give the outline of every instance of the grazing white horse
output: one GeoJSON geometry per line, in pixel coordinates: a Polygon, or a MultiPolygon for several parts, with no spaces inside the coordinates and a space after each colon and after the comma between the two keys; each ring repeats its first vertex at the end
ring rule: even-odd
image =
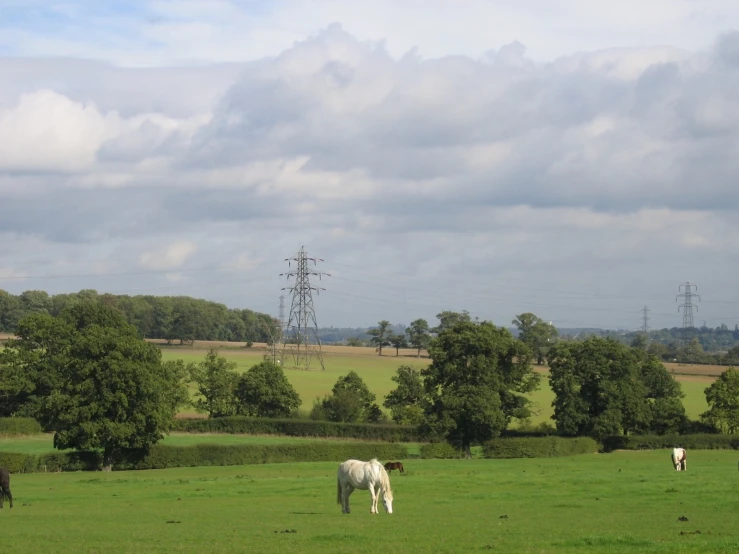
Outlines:
{"type": "Polygon", "coordinates": [[[369,490],[372,497],[371,513],[378,513],[378,498],[381,494],[385,510],[388,514],[392,513],[393,496],[388,475],[382,464],[374,458],[368,462],[351,459],[340,464],[337,477],[337,503],[342,504],[342,513],[350,513],[349,497],[355,489],[369,490]]]}
{"type": "Polygon", "coordinates": [[[674,467],[676,471],[686,471],[687,469],[686,450],[682,448],[674,448],[671,455],[672,462],[674,467]]]}

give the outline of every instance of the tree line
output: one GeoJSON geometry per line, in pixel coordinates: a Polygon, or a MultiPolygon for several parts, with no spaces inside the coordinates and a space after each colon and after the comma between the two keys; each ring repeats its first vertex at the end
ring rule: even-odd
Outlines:
{"type": "MultiPolygon", "coordinates": [[[[507,329],[485,321],[472,321],[466,313],[445,313],[427,346],[431,364],[419,371],[402,364],[393,379],[397,386],[381,402],[396,423],[415,425],[430,440],[445,440],[469,455],[471,446],[499,436],[514,422],[528,422],[536,408],[528,396],[540,387],[542,376],[533,365],[540,355],[550,364],[549,381],[555,395],[553,420],[558,435],[602,437],[617,435],[700,431],[734,433],[739,430],[739,372],[731,367],[706,389],[707,410],[696,423],[686,417],[680,385],[649,350],[601,337],[591,337],[583,341],[558,341],[552,327],[532,314],[521,314],[512,322],[520,328],[518,338],[507,329]]],[[[266,359],[240,375],[233,364],[211,350],[201,363],[185,364],[182,360],[163,362],[160,349],[142,339],[120,310],[100,301],[70,303],[56,316],[40,313],[30,315],[18,322],[15,338],[8,340],[0,356],[0,416],[32,416],[53,432],[56,449],[101,450],[108,469],[124,449],[147,449],[171,429],[175,413],[189,401],[188,385],[196,385],[194,407],[212,417],[243,415],[259,417],[287,417],[295,414],[302,401],[279,366],[266,359]]],[[[382,422],[386,418],[374,395],[355,371],[339,377],[329,394],[314,400],[310,418],[346,422],[382,422]]]]}
{"type": "Polygon", "coordinates": [[[77,293],[50,295],[43,291],[26,291],[17,296],[0,289],[0,332],[15,333],[21,320],[32,314],[45,314],[57,317],[68,307],[82,303],[94,302],[103,304],[119,310],[125,318],[136,330],[139,337],[190,343],[195,340],[231,341],[240,342],[269,342],[271,336],[278,336],[279,325],[272,316],[246,309],[230,309],[219,303],[183,296],[159,296],[141,295],[137,296],[101,294],[94,290],[83,290],[77,293]]]}

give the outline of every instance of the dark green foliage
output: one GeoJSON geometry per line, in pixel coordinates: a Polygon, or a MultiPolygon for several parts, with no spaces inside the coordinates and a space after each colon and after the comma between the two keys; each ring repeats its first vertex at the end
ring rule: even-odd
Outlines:
{"type": "Polygon", "coordinates": [[[332,388],[332,394],[325,396],[323,400],[318,399],[314,402],[314,406],[311,413],[311,418],[315,420],[326,420],[346,423],[361,422],[379,423],[384,417],[379,407],[374,403],[375,395],[369,391],[368,387],[356,372],[350,371],[347,375],[340,377],[332,388]]]}
{"type": "Polygon", "coordinates": [[[739,431],[739,372],[734,367],[730,367],[720,375],[718,379],[705,389],[706,399],[709,409],[701,415],[701,420],[712,427],[724,433],[735,434],[739,431]]]}
{"type": "Polygon", "coordinates": [[[702,433],[704,434],[690,434],[680,435],[676,434],[660,435],[652,435],[610,436],[602,439],[604,452],[610,452],[616,450],[644,450],[682,447],[688,450],[695,449],[707,450],[722,449],[739,449],[739,437],[733,435],[702,433]]]}
{"type": "Polygon", "coordinates": [[[405,365],[399,367],[392,379],[398,386],[386,396],[383,405],[391,410],[393,420],[398,423],[416,425],[420,424],[423,418],[423,409],[421,405],[424,395],[423,383],[420,371],[405,365]]]}
{"type": "Polygon", "coordinates": [[[39,434],[43,432],[39,422],[32,418],[12,417],[0,418],[0,436],[29,435],[39,434]]]}
{"type": "Polygon", "coordinates": [[[190,367],[190,377],[197,386],[195,395],[197,399],[193,404],[197,411],[207,413],[209,417],[222,417],[236,414],[236,404],[234,394],[238,377],[235,371],[237,364],[229,361],[219,355],[216,349],[211,348],[207,354],[204,361],[190,367]]]}
{"type": "Polygon", "coordinates": [[[420,447],[420,458],[425,459],[459,459],[465,457],[465,453],[459,449],[446,442],[436,442],[432,443],[422,444],[420,447]]]}
{"type": "Polygon", "coordinates": [[[281,367],[269,361],[265,361],[252,367],[237,380],[235,394],[237,401],[236,410],[239,415],[274,418],[287,417],[301,405],[301,398],[287,379],[281,367]]]}
{"type": "Polygon", "coordinates": [[[558,330],[552,325],[547,323],[532,313],[524,313],[517,316],[512,322],[519,330],[519,339],[527,345],[532,352],[536,360],[537,364],[543,364],[545,357],[549,350],[554,344],[558,336],[558,330]]]}
{"type": "Polygon", "coordinates": [[[175,364],[162,364],[160,349],[138,338],[135,328],[127,323],[120,312],[103,304],[80,303],[69,306],[57,317],[46,315],[33,315],[18,324],[18,339],[9,341],[3,353],[3,374],[7,369],[16,383],[17,398],[24,400],[18,411],[36,417],[45,429],[55,430],[54,448],[83,450],[102,449],[106,468],[110,468],[120,450],[134,448],[145,448],[156,443],[169,428],[177,410],[186,397],[181,369],[175,364]]]}
{"type": "Polygon", "coordinates": [[[556,344],[549,354],[550,384],[555,395],[553,417],[561,434],[569,436],[591,436],[596,438],[619,434],[642,433],[651,431],[663,433],[677,431],[686,421],[680,386],[657,359],[643,350],[631,348],[614,340],[593,337],[582,342],[567,342],[556,344]]]}
{"type": "Polygon", "coordinates": [[[568,456],[580,454],[595,453],[600,449],[600,443],[588,437],[569,438],[550,436],[543,437],[498,438],[483,444],[483,455],[487,458],[539,458],[568,456]]]}
{"type": "Polygon", "coordinates": [[[78,304],[104,304],[120,311],[128,322],[136,328],[139,337],[165,339],[185,344],[193,340],[248,341],[268,342],[269,337],[278,329],[272,316],[247,310],[228,309],[225,305],[188,297],[165,297],[100,294],[93,290],[84,290],[77,293],[50,296],[42,291],[26,291],[17,297],[0,289],[0,332],[15,332],[20,321],[32,314],[57,315],[78,304]]]}
{"type": "Polygon", "coordinates": [[[294,419],[279,419],[255,418],[235,416],[211,419],[176,419],[172,431],[192,433],[264,434],[271,435],[282,435],[298,437],[349,438],[368,440],[377,440],[389,442],[414,442],[420,439],[416,426],[406,426],[391,424],[342,423],[325,421],[317,421],[294,419]]]}
{"type": "Polygon", "coordinates": [[[529,401],[524,395],[536,389],[541,377],[533,371],[530,362],[531,354],[527,346],[514,338],[508,330],[499,328],[488,322],[478,323],[462,320],[451,327],[444,329],[431,343],[429,351],[433,363],[422,371],[426,396],[426,418],[422,426],[429,435],[443,438],[470,455],[470,446],[497,437],[513,418],[527,419],[530,415],[529,401]]]}
{"type": "Polygon", "coordinates": [[[420,357],[421,350],[427,348],[431,340],[428,322],[424,319],[418,319],[411,322],[409,327],[405,330],[409,338],[409,343],[413,348],[417,349],[417,356],[420,357]]]}
{"type": "MultiPolygon", "coordinates": [[[[122,450],[115,470],[162,469],[166,468],[297,462],[342,461],[351,458],[368,460],[372,458],[397,460],[409,458],[405,445],[382,443],[346,443],[333,444],[319,443],[279,445],[221,445],[205,444],[181,447],[157,445],[147,450],[122,450]]],[[[0,453],[0,462],[12,472],[61,471],[99,470],[104,459],[99,452],[48,453],[40,456],[11,453],[0,453]]]]}
{"type": "Polygon", "coordinates": [[[390,322],[386,320],[383,320],[378,323],[378,327],[370,329],[366,332],[370,337],[370,344],[377,348],[379,355],[382,355],[382,348],[385,346],[390,346],[391,344],[390,338],[393,334],[390,328],[390,322]]]}
{"type": "Polygon", "coordinates": [[[19,453],[5,452],[0,452],[0,467],[4,467],[11,473],[20,473],[25,471],[27,459],[29,458],[29,455],[19,453]]]}

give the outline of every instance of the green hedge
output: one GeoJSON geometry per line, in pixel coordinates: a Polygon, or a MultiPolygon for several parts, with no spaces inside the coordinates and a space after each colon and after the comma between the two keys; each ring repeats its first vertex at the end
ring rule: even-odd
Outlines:
{"type": "MultiPolygon", "coordinates": [[[[125,451],[121,460],[113,466],[115,470],[145,469],[160,469],[178,467],[217,466],[293,462],[338,461],[353,458],[368,460],[372,458],[385,459],[405,459],[409,456],[405,445],[381,443],[346,443],[342,444],[322,444],[318,443],[287,445],[215,445],[205,444],[181,447],[158,445],[151,448],[148,453],[137,451],[125,451]]],[[[102,455],[97,452],[60,452],[40,455],[0,453],[0,463],[14,473],[19,472],[98,470],[102,465],[102,455]]]]}
{"type": "Polygon", "coordinates": [[[608,452],[621,449],[628,450],[639,450],[681,447],[688,449],[739,449],[739,436],[718,434],[711,434],[707,434],[667,435],[650,435],[616,436],[606,437],[603,441],[603,451],[608,452]]]}
{"type": "Polygon", "coordinates": [[[488,458],[541,458],[565,456],[598,452],[600,447],[599,443],[589,437],[568,438],[551,436],[547,437],[500,438],[491,440],[483,445],[483,457],[488,458]]]}
{"type": "Polygon", "coordinates": [[[175,432],[202,433],[253,434],[281,435],[301,437],[346,438],[392,442],[418,442],[419,434],[415,426],[391,424],[356,424],[296,419],[279,419],[232,416],[234,417],[211,418],[207,419],[201,418],[177,419],[171,431],[175,432]]]}
{"type": "Polygon", "coordinates": [[[0,418],[0,436],[23,435],[33,435],[42,433],[42,429],[39,423],[34,418],[19,418],[12,417],[10,418],[0,418]]]}
{"type": "Polygon", "coordinates": [[[438,443],[431,443],[420,445],[420,458],[425,459],[457,459],[465,457],[462,451],[445,442],[440,442],[438,443]]]}

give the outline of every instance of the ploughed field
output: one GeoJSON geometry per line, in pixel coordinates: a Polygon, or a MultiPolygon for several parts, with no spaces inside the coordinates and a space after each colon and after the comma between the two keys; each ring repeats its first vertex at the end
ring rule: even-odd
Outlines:
{"type": "Polygon", "coordinates": [[[351,496],[352,514],[344,515],[336,501],[336,463],[304,463],[118,472],[89,472],[13,475],[11,484],[16,501],[14,509],[0,511],[3,553],[50,552],[89,553],[198,552],[323,553],[336,552],[380,553],[419,552],[696,552],[739,552],[737,452],[730,451],[689,451],[687,472],[675,472],[670,466],[668,450],[574,456],[569,458],[502,460],[404,460],[406,474],[392,473],[394,514],[369,514],[370,493],[358,490],[351,496]]]}
{"type": "MultiPolygon", "coordinates": [[[[337,379],[353,370],[360,376],[375,395],[377,403],[381,406],[385,396],[398,385],[391,380],[399,366],[408,365],[420,370],[429,364],[429,358],[416,358],[413,350],[401,349],[397,358],[393,348],[383,349],[383,356],[378,356],[373,348],[326,346],[324,356],[325,370],[321,371],[316,364],[311,372],[285,368],[285,374],[302,399],[301,409],[305,414],[309,412],[316,397],[322,397],[330,392],[337,379]]],[[[681,384],[685,397],[683,401],[688,416],[696,420],[699,414],[707,410],[704,391],[726,367],[716,366],[694,366],[674,364],[664,364],[681,384]]],[[[186,362],[200,362],[204,360],[209,345],[219,347],[219,355],[237,364],[237,372],[243,372],[261,361],[269,351],[261,345],[251,349],[226,347],[238,343],[203,343],[197,340],[194,347],[182,346],[162,347],[164,360],[182,359],[186,362]]],[[[553,423],[551,419],[553,411],[551,404],[554,398],[547,379],[548,371],[547,366],[537,366],[537,370],[542,374],[541,388],[530,395],[535,404],[536,414],[532,419],[533,424],[544,422],[553,423]]],[[[186,416],[198,415],[190,408],[186,408],[181,415],[186,416]]],[[[192,385],[191,393],[196,389],[192,385]]]]}

